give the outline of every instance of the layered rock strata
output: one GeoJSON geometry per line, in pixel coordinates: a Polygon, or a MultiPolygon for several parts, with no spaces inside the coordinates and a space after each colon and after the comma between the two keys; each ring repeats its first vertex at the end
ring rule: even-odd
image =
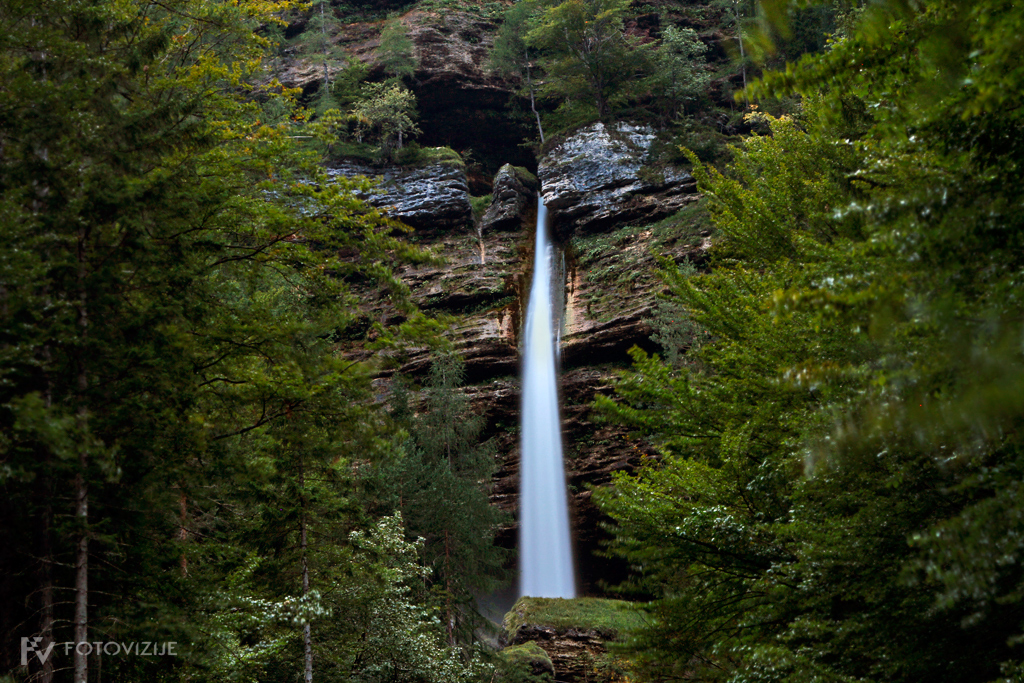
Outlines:
{"type": "Polygon", "coordinates": [[[656,137],[654,130],[648,127],[622,123],[607,127],[602,123],[596,123],[571,134],[543,157],[538,168],[543,196],[559,236],[564,237],[605,231],[624,224],[651,222],[676,212],[692,199],[696,183],[689,173],[673,167],[658,167],[651,165],[651,147],[656,137]]]}
{"type": "Polygon", "coordinates": [[[492,202],[481,218],[480,232],[488,232],[510,230],[517,230],[523,227],[522,221],[539,187],[537,178],[521,167],[515,167],[510,164],[505,164],[499,170],[492,182],[492,202]]]}
{"type": "Polygon", "coordinates": [[[362,176],[378,180],[376,191],[370,194],[356,193],[364,200],[421,232],[445,232],[465,227],[472,222],[472,210],[466,173],[464,167],[449,163],[430,164],[421,168],[407,169],[392,166],[377,168],[349,161],[340,161],[327,170],[329,175],[350,178],[362,176]]]}

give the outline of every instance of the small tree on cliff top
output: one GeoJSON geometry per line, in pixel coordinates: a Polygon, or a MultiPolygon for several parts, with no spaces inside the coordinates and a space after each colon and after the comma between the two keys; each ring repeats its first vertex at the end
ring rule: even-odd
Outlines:
{"type": "Polygon", "coordinates": [[[541,62],[547,76],[543,90],[570,100],[580,99],[592,101],[600,118],[605,118],[610,112],[612,105],[629,94],[628,84],[638,81],[648,70],[649,52],[640,42],[623,34],[623,17],[630,5],[630,0],[568,0],[543,11],[534,27],[527,32],[525,41],[528,46],[542,50],[545,56],[541,62]]]}
{"type": "Polygon", "coordinates": [[[531,109],[535,117],[541,142],[546,142],[540,116],[536,106],[537,83],[533,79],[533,60],[536,56],[536,51],[532,51],[525,39],[531,20],[539,9],[535,0],[522,0],[509,8],[495,38],[494,45],[489,58],[489,67],[500,76],[521,80],[524,86],[521,92],[529,96],[531,109]]]}

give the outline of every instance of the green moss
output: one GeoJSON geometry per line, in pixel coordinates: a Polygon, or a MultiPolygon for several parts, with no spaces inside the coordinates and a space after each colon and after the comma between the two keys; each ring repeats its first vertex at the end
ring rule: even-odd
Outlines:
{"type": "Polygon", "coordinates": [[[449,147],[422,147],[413,141],[396,153],[395,158],[400,165],[408,167],[421,167],[439,163],[461,167],[465,166],[464,161],[458,152],[449,147]]]}
{"type": "Polygon", "coordinates": [[[550,626],[560,633],[572,628],[597,631],[604,639],[613,639],[623,632],[641,625],[641,615],[630,602],[595,598],[580,598],[572,599],[523,597],[516,602],[511,611],[505,615],[503,624],[509,641],[513,641],[519,629],[526,624],[550,626]]]}
{"type": "Polygon", "coordinates": [[[512,167],[528,187],[532,187],[534,189],[538,189],[540,185],[538,178],[524,167],[518,166],[514,166],[512,167]]]}
{"type": "Polygon", "coordinates": [[[529,641],[519,645],[509,646],[501,650],[501,653],[507,660],[518,663],[532,664],[537,663],[553,668],[552,661],[546,652],[534,641],[529,641]]]}
{"type": "Polygon", "coordinates": [[[478,197],[470,196],[470,202],[475,220],[479,220],[486,211],[492,202],[492,194],[488,194],[483,196],[478,197]]]}
{"type": "Polygon", "coordinates": [[[334,144],[331,149],[330,158],[336,160],[346,159],[371,164],[375,164],[379,156],[377,149],[372,145],[365,143],[359,143],[347,141],[341,141],[334,144]]]}

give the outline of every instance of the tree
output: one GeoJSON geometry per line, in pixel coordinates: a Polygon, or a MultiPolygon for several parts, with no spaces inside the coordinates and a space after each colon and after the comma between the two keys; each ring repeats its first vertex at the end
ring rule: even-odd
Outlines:
{"type": "Polygon", "coordinates": [[[408,429],[410,436],[386,477],[391,482],[393,502],[407,520],[410,532],[424,538],[423,555],[425,564],[433,568],[432,588],[442,613],[450,644],[470,642],[472,630],[479,625],[473,609],[474,596],[492,592],[507,579],[507,553],[494,545],[495,531],[506,517],[489,502],[487,486],[496,468],[495,452],[490,443],[479,441],[484,419],[471,413],[468,399],[459,391],[464,379],[464,364],[456,354],[438,355],[432,365],[422,414],[414,418],[410,413],[404,392],[399,389],[393,416],[408,429]]]}
{"type": "Polygon", "coordinates": [[[660,45],[654,59],[656,66],[652,81],[653,91],[666,100],[669,117],[673,116],[681,106],[691,105],[703,97],[710,78],[704,69],[705,63],[704,55],[707,48],[691,28],[679,29],[674,26],[667,26],[663,33],[660,45]]]}
{"type": "Polygon", "coordinates": [[[744,19],[754,10],[749,0],[719,0],[714,4],[725,9],[736,32],[736,40],[741,63],[744,97],[746,97],[747,81],[747,55],[744,43],[744,19]]]}
{"type": "Polygon", "coordinates": [[[385,74],[397,81],[412,77],[418,64],[413,51],[414,46],[408,34],[408,30],[399,18],[389,20],[385,25],[380,36],[380,41],[375,54],[378,61],[383,67],[385,74]]]}
{"type": "Polygon", "coordinates": [[[414,94],[400,85],[384,83],[367,83],[363,89],[363,99],[355,104],[352,111],[357,120],[357,135],[360,142],[366,137],[377,140],[379,153],[385,159],[390,158],[396,150],[402,149],[404,136],[420,132],[414,121],[416,114],[416,99],[414,94]]]}
{"type": "Polygon", "coordinates": [[[333,96],[334,84],[334,74],[331,68],[331,62],[346,61],[346,54],[334,43],[334,36],[342,26],[333,10],[330,0],[313,0],[310,4],[311,13],[302,45],[303,52],[321,62],[323,81],[317,93],[317,110],[326,111],[336,106],[333,96]]]}
{"type": "Polygon", "coordinates": [[[502,23],[497,32],[489,59],[490,68],[499,75],[505,78],[514,78],[525,82],[525,90],[529,97],[531,110],[535,117],[541,143],[544,144],[545,138],[540,115],[536,107],[537,86],[533,79],[534,57],[526,41],[526,35],[539,10],[539,4],[533,0],[521,0],[510,7],[504,14],[502,23]]]}
{"type": "MultiPolygon", "coordinates": [[[[205,595],[200,580],[216,581],[239,557],[223,529],[225,490],[250,474],[248,439],[274,437],[300,465],[307,445],[271,432],[291,420],[306,427],[347,412],[366,387],[364,366],[341,362],[329,341],[359,315],[346,281],[359,276],[388,287],[414,327],[422,323],[388,264],[423,255],[389,234],[397,226],[353,197],[351,183],[328,183],[311,158],[294,147],[288,122],[261,123],[267,99],[291,105],[279,83],[264,84],[259,61],[267,45],[255,30],[285,6],[280,3],[159,2],[9,2],[2,4],[0,115],[0,211],[4,254],[0,317],[0,483],[3,488],[3,594],[0,617],[6,643],[28,635],[36,615],[35,635],[62,640],[108,639],[198,642],[209,623],[196,618],[205,595]],[[39,598],[30,609],[17,594],[39,598]],[[75,599],[56,600],[61,590],[75,599]]],[[[140,661],[106,658],[103,676],[141,678],[140,661]]],[[[203,654],[147,669],[147,678],[173,677],[174,668],[200,667],[203,654]]],[[[89,661],[75,650],[74,679],[86,683],[89,661]]],[[[4,671],[16,669],[18,648],[3,647],[4,671]]],[[[340,455],[339,436],[322,458],[340,455]]],[[[53,668],[42,668],[37,677],[49,681],[53,668]]]]}
{"type": "MultiPolygon", "coordinates": [[[[615,547],[645,572],[635,579],[657,593],[648,626],[634,634],[631,646],[641,670],[651,678],[681,676],[711,680],[782,680],[993,681],[1019,677],[1024,611],[1019,538],[1002,520],[1020,519],[1017,493],[1024,452],[1018,435],[1021,400],[1020,306],[1011,283],[1022,266],[1018,244],[1020,145],[1003,135],[1021,125],[1011,43],[1024,12],[1007,2],[873,4],[823,55],[814,55],[752,87],[760,94],[802,93],[805,114],[799,122],[767,118],[773,137],[749,139],[724,177],[692,160],[721,234],[711,275],[686,278],[666,272],[671,296],[713,340],[696,350],[701,362],[675,369],[637,353],[635,374],[622,379],[618,403],[601,401],[608,413],[659,440],[664,456],[633,477],[620,476],[611,490],[596,495],[617,523],[615,547]]],[[[765,3],[766,17],[781,20],[789,3],[765,3]]]]}
{"type": "Polygon", "coordinates": [[[526,36],[526,45],[542,51],[541,63],[547,76],[543,90],[568,99],[588,99],[594,104],[598,117],[603,119],[610,114],[612,105],[629,94],[627,86],[646,74],[649,51],[637,41],[626,36],[622,29],[623,16],[630,6],[629,0],[569,0],[544,10],[526,36]]]}

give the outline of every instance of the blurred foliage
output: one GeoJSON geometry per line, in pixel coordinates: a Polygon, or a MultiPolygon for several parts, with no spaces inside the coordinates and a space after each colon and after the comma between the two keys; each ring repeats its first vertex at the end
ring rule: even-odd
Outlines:
{"type": "MultiPolygon", "coordinates": [[[[1024,12],[1015,2],[893,1],[849,11],[824,54],[808,56],[752,86],[754,95],[802,94],[802,111],[794,117],[753,113],[772,135],[747,139],[723,175],[690,156],[719,234],[710,275],[689,277],[673,268],[663,272],[671,304],[709,336],[682,363],[668,364],[634,350],[635,366],[618,384],[617,399],[598,398],[602,411],[658,442],[662,456],[594,495],[615,521],[614,549],[637,569],[631,583],[658,596],[625,648],[642,678],[738,681],[1015,681],[1024,658],[1024,585],[1021,415],[1024,407],[1021,211],[1021,66],[1015,56],[1024,12]]],[[[787,37],[796,3],[762,2],[765,35],[787,37]]]]}

